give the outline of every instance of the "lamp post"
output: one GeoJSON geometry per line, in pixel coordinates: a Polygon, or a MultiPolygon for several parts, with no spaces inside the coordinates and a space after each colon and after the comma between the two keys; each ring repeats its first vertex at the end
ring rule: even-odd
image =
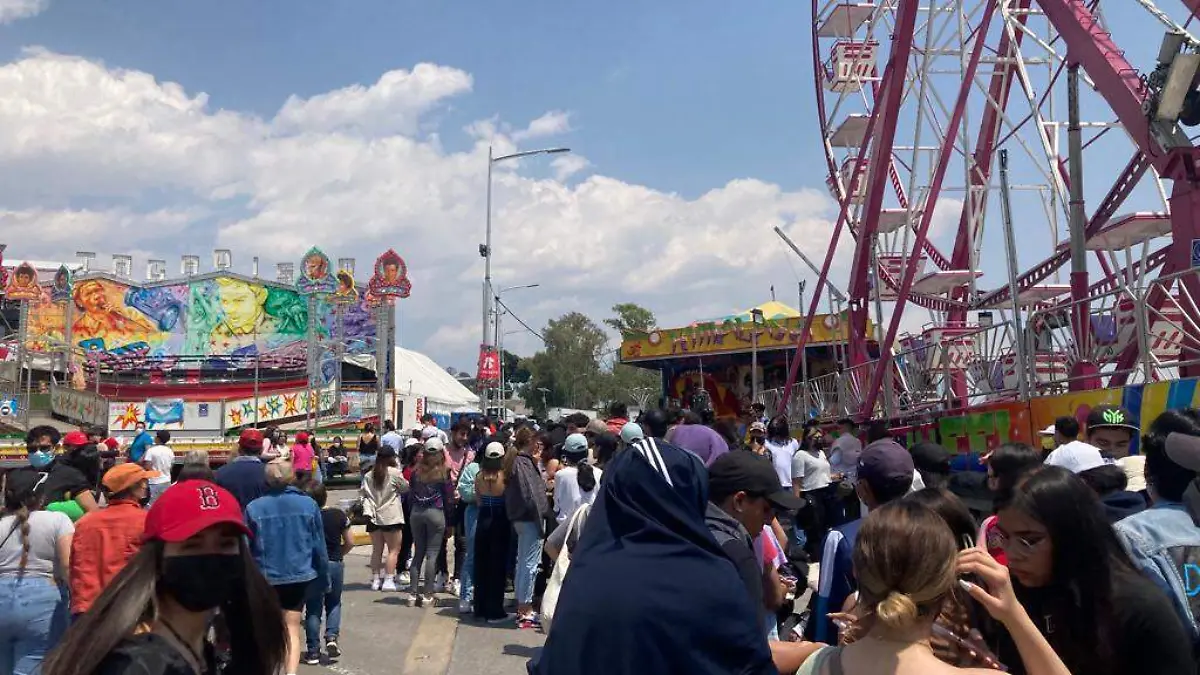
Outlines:
{"type": "MultiPolygon", "coordinates": [[[[503,355],[501,351],[501,318],[504,312],[499,309],[501,296],[510,291],[537,288],[540,284],[535,283],[504,288],[497,292],[493,298],[494,304],[494,339],[493,343],[497,349],[497,356],[499,367],[497,407],[501,409],[498,414],[502,414],[504,372],[503,365],[503,355]]],[[[485,400],[484,412],[486,415],[486,393],[485,400]]]]}
{"type": "MultiPolygon", "coordinates": [[[[536,155],[549,154],[557,154],[569,152],[570,148],[558,147],[518,152],[497,157],[493,155],[493,149],[489,145],[488,154],[485,217],[485,243],[479,247],[480,254],[485,260],[485,274],[482,287],[482,345],[486,347],[492,344],[488,329],[490,314],[495,310],[491,304],[493,298],[491,286],[492,236],[491,220],[492,186],[492,166],[498,162],[536,155]]],[[[486,413],[487,403],[487,389],[481,386],[480,401],[482,411],[486,413]]]]}
{"type": "Polygon", "coordinates": [[[758,328],[763,317],[763,313],[761,309],[756,308],[751,310],[752,326],[752,403],[757,402],[759,391],[758,359],[758,328]]]}

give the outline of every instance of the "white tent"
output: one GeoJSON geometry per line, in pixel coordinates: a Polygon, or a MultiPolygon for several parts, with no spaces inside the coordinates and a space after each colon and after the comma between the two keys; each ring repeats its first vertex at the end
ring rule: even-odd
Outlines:
{"type": "Polygon", "coordinates": [[[466,407],[477,412],[479,396],[464,386],[454,377],[428,357],[418,352],[399,347],[395,348],[395,376],[394,389],[398,396],[424,397],[431,411],[440,408],[447,412],[466,407]]]}

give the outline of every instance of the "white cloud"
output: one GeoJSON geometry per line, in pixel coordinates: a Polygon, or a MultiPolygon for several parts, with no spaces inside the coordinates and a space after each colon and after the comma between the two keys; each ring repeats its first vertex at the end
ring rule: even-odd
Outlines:
{"type": "Polygon", "coordinates": [[[555,180],[562,181],[592,165],[584,156],[577,154],[567,154],[558,157],[551,161],[551,166],[555,172],[555,180]]]}
{"type": "MultiPolygon", "coordinates": [[[[106,253],[147,250],[160,257],[230,247],[240,268],[257,254],[267,270],[275,261],[296,260],[312,244],[335,256],[356,256],[362,268],[385,248],[394,248],[408,260],[414,295],[402,304],[400,336],[445,364],[473,370],[479,333],[482,269],[476,246],[484,240],[486,155],[489,142],[500,155],[515,150],[517,134],[569,133],[570,115],[552,111],[512,135],[504,119],[477,120],[464,131],[474,145],[454,153],[441,146],[437,117],[451,98],[471,91],[470,74],[432,63],[386,73],[374,84],[288,99],[270,121],[238,110],[212,110],[207,97],[139,71],[121,70],[80,58],[33,49],[0,69],[0,238],[9,243],[9,257],[67,258],[82,247],[106,253]]],[[[586,157],[568,155],[497,165],[493,178],[493,276],[497,287],[540,282],[541,288],[513,296],[509,306],[536,329],[561,312],[579,310],[601,320],[616,302],[636,301],[656,311],[665,326],[745,308],[768,298],[768,286],[793,280],[785,257],[794,255],[771,241],[771,227],[779,225],[815,260],[823,256],[831,229],[832,201],[819,190],[790,191],[753,178],[735,179],[694,199],[594,173],[567,184],[563,180],[587,167],[586,157]],[[551,168],[554,178],[529,178],[521,172],[536,166],[551,168]]],[[[842,266],[849,252],[843,246],[834,261],[842,266]]]]}
{"type": "Polygon", "coordinates": [[[304,99],[290,96],[274,119],[274,125],[281,130],[307,132],[357,131],[371,135],[389,133],[414,134],[419,117],[447,98],[469,92],[472,87],[472,77],[461,70],[422,62],[410,71],[399,69],[386,72],[370,87],[356,85],[304,99]]]}
{"type": "Polygon", "coordinates": [[[6,24],[21,19],[31,17],[40,13],[46,9],[49,4],[49,0],[0,0],[0,24],[6,24]]]}
{"type": "Polygon", "coordinates": [[[570,113],[563,111],[554,110],[546,113],[530,122],[527,128],[512,134],[513,139],[519,141],[558,135],[571,131],[570,113]]]}

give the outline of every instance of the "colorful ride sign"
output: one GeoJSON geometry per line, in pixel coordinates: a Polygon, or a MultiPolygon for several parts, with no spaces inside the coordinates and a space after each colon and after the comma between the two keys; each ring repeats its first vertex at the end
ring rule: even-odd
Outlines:
{"type": "MultiPolygon", "coordinates": [[[[748,351],[754,346],[754,325],[749,322],[730,319],[719,323],[702,323],[687,327],[672,329],[658,329],[622,341],[621,361],[631,362],[699,355],[710,355],[748,351]]],[[[762,350],[796,347],[803,322],[802,316],[783,319],[768,319],[758,326],[757,348],[762,350]]],[[[848,339],[848,324],[844,315],[826,314],[815,317],[807,344],[811,346],[843,342],[848,339]]],[[[867,331],[870,336],[874,331],[872,323],[868,321],[867,331]]]]}
{"type": "Polygon", "coordinates": [[[369,293],[373,296],[407,298],[411,293],[411,283],[407,277],[407,268],[403,259],[394,250],[390,249],[378,257],[375,263],[373,275],[368,284],[369,293]]]}
{"type": "Polygon", "coordinates": [[[37,300],[41,298],[41,289],[38,283],[38,277],[36,269],[29,262],[23,262],[16,267],[9,279],[5,294],[8,300],[19,301],[37,300]]]}
{"type": "Polygon", "coordinates": [[[327,255],[314,246],[305,255],[302,260],[300,276],[296,283],[297,290],[304,296],[333,294],[336,290],[337,281],[331,270],[330,260],[327,255]]]}

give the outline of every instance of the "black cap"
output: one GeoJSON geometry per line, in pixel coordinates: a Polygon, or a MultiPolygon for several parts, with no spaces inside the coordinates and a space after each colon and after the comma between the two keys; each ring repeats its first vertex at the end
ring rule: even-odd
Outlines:
{"type": "Polygon", "coordinates": [[[742,491],[754,496],[764,497],[777,507],[787,511],[796,511],[803,507],[806,501],[782,487],[771,460],[751,452],[737,451],[721,455],[709,468],[709,494],[730,495],[742,491]]]}
{"type": "Polygon", "coordinates": [[[913,446],[910,451],[914,465],[917,469],[934,473],[950,474],[951,453],[939,444],[928,442],[922,442],[913,446]]]}
{"type": "Polygon", "coordinates": [[[1092,408],[1088,415],[1086,422],[1087,431],[1098,428],[1121,428],[1129,430],[1132,434],[1137,435],[1140,431],[1139,427],[1135,424],[1127,411],[1120,407],[1108,405],[1102,405],[1092,408]]]}

